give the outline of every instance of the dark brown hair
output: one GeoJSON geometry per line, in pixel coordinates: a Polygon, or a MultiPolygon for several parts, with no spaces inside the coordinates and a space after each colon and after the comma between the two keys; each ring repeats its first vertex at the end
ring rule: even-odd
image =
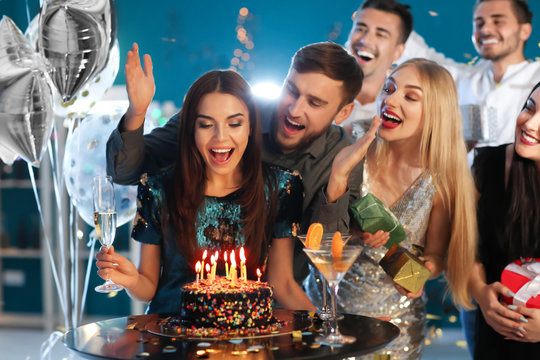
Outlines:
{"type": "Polygon", "coordinates": [[[305,46],[298,50],[292,59],[291,68],[300,73],[304,73],[313,72],[320,73],[334,80],[343,81],[343,99],[340,108],[345,105],[353,101],[361,89],[363,78],[363,73],[355,58],[348,53],[342,46],[334,43],[326,42],[322,42],[305,46]]]}
{"type": "MultiPolygon", "coordinates": [[[[540,256],[540,184],[539,180],[540,176],[538,168],[534,161],[522,157],[514,150],[512,162],[510,169],[506,194],[506,201],[508,205],[507,212],[505,219],[505,232],[506,236],[502,237],[503,244],[502,248],[508,250],[509,259],[513,260],[521,256],[529,257],[540,256]]],[[[540,82],[535,85],[527,99],[528,100],[534,91],[540,87],[540,82]]]]}
{"type": "Polygon", "coordinates": [[[198,210],[204,200],[206,183],[206,165],[196,146],[195,139],[195,127],[199,104],[204,95],[216,92],[232,95],[243,102],[249,110],[250,133],[247,145],[240,164],[242,172],[241,197],[240,201],[242,208],[243,227],[242,231],[246,242],[246,255],[250,263],[259,262],[263,245],[267,243],[268,232],[260,229],[267,229],[268,217],[265,196],[265,187],[261,161],[262,138],[257,109],[249,85],[239,74],[233,71],[221,71],[217,70],[208,72],[195,81],[186,94],[182,108],[179,115],[179,126],[177,154],[173,177],[168,187],[170,193],[167,197],[170,220],[176,231],[177,242],[188,262],[192,262],[198,249],[195,226],[195,222],[198,210]]]}
{"type": "MultiPolygon", "coordinates": [[[[514,14],[520,24],[532,23],[533,13],[530,11],[527,0],[508,0],[511,4],[514,14]]],[[[486,2],[494,0],[477,0],[474,6],[474,12],[480,3],[486,2]]]]}
{"type": "Polygon", "coordinates": [[[401,20],[400,43],[405,43],[413,29],[413,17],[410,11],[410,7],[397,1],[393,0],[365,0],[360,7],[359,11],[369,8],[393,14],[398,16],[401,20]]]}

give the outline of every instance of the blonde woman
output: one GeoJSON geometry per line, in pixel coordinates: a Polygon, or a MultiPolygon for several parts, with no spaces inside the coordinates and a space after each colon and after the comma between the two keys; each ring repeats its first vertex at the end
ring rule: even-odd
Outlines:
{"type": "MultiPolygon", "coordinates": [[[[347,190],[347,179],[354,166],[364,159],[363,195],[370,191],[394,212],[407,232],[407,238],[401,245],[410,250],[413,244],[424,246],[423,258],[434,279],[445,271],[454,301],[467,308],[472,307],[467,290],[468,275],[475,258],[476,223],[474,185],[468,166],[455,85],[449,73],[434,62],[422,59],[412,59],[397,67],[387,79],[379,97],[380,107],[369,131],[354,144],[342,150],[334,159],[331,176],[327,188],[327,201],[333,201],[347,190]],[[378,128],[378,138],[374,140],[378,128]]],[[[401,335],[381,353],[392,354],[392,359],[404,358],[411,359],[421,358],[426,331],[425,300],[421,291],[417,294],[408,293],[393,282],[377,263],[387,251],[382,245],[388,240],[388,233],[379,231],[374,234],[364,233],[365,250],[340,284],[339,302],[345,312],[388,318],[401,329],[401,335]]],[[[311,274],[306,283],[311,300],[317,303],[319,291],[311,274]]]]}

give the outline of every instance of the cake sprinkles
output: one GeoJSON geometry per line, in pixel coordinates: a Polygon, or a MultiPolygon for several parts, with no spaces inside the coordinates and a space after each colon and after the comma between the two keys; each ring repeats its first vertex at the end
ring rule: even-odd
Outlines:
{"type": "Polygon", "coordinates": [[[284,324],[272,316],[273,291],[270,285],[265,282],[248,280],[240,280],[234,283],[224,277],[216,276],[214,280],[204,279],[187,284],[182,288],[181,295],[182,301],[181,318],[169,317],[161,321],[162,332],[171,335],[199,337],[248,336],[253,336],[271,333],[280,328],[284,324]]]}

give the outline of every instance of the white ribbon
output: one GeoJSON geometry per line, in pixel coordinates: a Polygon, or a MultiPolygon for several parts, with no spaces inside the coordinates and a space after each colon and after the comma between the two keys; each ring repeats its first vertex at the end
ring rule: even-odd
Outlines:
{"type": "Polygon", "coordinates": [[[540,262],[533,261],[531,262],[525,262],[520,266],[514,263],[510,264],[506,267],[506,270],[513,272],[526,277],[530,279],[530,281],[523,285],[515,294],[513,298],[513,304],[520,306],[526,306],[527,301],[531,298],[536,296],[540,294],[540,262]]]}

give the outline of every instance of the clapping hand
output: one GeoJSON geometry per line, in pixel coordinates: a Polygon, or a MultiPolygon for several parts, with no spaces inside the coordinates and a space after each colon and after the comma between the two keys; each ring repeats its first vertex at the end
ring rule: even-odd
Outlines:
{"type": "Polygon", "coordinates": [[[332,164],[331,175],[327,187],[327,197],[329,202],[333,202],[339,198],[346,191],[348,184],[349,176],[354,168],[356,167],[365,156],[370,145],[376,137],[376,133],[382,121],[379,116],[375,115],[373,119],[369,130],[360,138],[354,143],[342,149],[335,157],[332,164]]]}

